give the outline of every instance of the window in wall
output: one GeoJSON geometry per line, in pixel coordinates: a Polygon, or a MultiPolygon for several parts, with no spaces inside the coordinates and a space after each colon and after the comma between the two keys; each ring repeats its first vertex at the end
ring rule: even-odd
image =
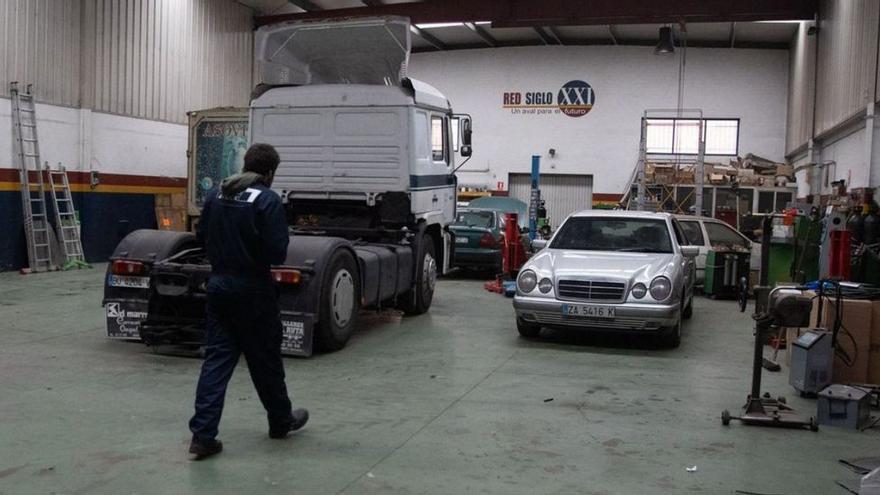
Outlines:
{"type": "MultiPolygon", "coordinates": [[[[647,119],[646,140],[646,151],[650,154],[697,154],[699,150],[699,120],[695,119],[647,119]]],[[[732,155],[738,155],[739,119],[704,119],[703,134],[706,142],[705,155],[732,155]]]]}
{"type": "Polygon", "coordinates": [[[776,212],[782,212],[785,208],[792,200],[793,193],[789,192],[776,192],[775,207],[776,212]]]}
{"type": "Polygon", "coordinates": [[[758,213],[766,214],[767,213],[772,213],[774,209],[774,191],[760,191],[758,198],[758,213]]]}
{"type": "Polygon", "coordinates": [[[705,154],[710,155],[738,155],[738,149],[739,125],[739,119],[706,119],[704,132],[706,144],[705,154]]]}
{"type": "Polygon", "coordinates": [[[445,132],[443,118],[439,116],[432,116],[431,121],[431,135],[432,159],[437,162],[442,162],[446,161],[446,146],[445,132]]]}

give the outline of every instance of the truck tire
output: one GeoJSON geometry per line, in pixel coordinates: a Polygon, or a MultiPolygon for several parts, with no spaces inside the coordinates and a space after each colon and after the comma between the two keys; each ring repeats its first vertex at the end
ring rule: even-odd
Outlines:
{"type": "Polygon", "coordinates": [[[315,333],[316,347],[322,352],[332,352],[343,348],[351,336],[356,326],[359,311],[360,295],[358,265],[352,254],[346,249],[337,249],[331,256],[324,274],[321,297],[318,327],[315,333]]]}
{"type": "Polygon", "coordinates": [[[415,266],[416,274],[413,289],[400,296],[402,300],[398,307],[408,315],[419,315],[427,312],[431,305],[436,281],[437,273],[434,242],[430,235],[425,234],[421,240],[415,266]]]}

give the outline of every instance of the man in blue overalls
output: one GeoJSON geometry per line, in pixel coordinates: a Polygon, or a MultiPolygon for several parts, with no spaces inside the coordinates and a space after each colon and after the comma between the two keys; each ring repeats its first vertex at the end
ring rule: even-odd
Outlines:
{"type": "Polygon", "coordinates": [[[205,356],[196,392],[195,413],[189,424],[193,436],[189,451],[198,460],[221,452],[222,444],[216,437],[224,403],[226,388],[241,354],[245,357],[255,387],[268,416],[270,438],[285,438],[289,432],[302,428],[308,420],[308,410],[302,409],[292,410],[285,383],[285,374],[280,350],[282,334],[277,292],[270,272],[270,266],[285,263],[289,241],[288,227],[280,197],[269,188],[280,160],[277,151],[269,144],[254,144],[246,151],[242,173],[228,177],[206,197],[197,234],[203,239],[213,271],[207,289],[205,356]]]}

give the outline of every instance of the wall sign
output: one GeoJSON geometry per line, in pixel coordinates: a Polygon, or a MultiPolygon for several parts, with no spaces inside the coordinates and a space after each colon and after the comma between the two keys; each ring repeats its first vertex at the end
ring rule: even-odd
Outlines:
{"type": "Polygon", "coordinates": [[[573,80],[563,84],[557,92],[550,91],[504,92],[502,108],[509,109],[512,114],[534,115],[553,114],[563,114],[570,117],[580,117],[587,114],[593,107],[595,100],[595,93],[589,84],[580,80],[573,80]]]}

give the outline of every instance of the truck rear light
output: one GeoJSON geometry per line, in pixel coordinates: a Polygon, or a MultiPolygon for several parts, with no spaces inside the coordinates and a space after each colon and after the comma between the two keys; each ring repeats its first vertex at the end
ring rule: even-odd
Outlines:
{"type": "Polygon", "coordinates": [[[291,269],[272,269],[271,271],[273,279],[278,283],[294,285],[299,284],[301,280],[301,273],[299,270],[291,269]]]}
{"type": "Polygon", "coordinates": [[[147,270],[146,265],[140,261],[122,260],[114,260],[112,263],[111,270],[114,275],[133,276],[141,276],[145,274],[147,270]]]}
{"type": "Polygon", "coordinates": [[[480,238],[479,245],[482,248],[495,248],[497,244],[496,240],[491,234],[487,233],[480,238]]]}

